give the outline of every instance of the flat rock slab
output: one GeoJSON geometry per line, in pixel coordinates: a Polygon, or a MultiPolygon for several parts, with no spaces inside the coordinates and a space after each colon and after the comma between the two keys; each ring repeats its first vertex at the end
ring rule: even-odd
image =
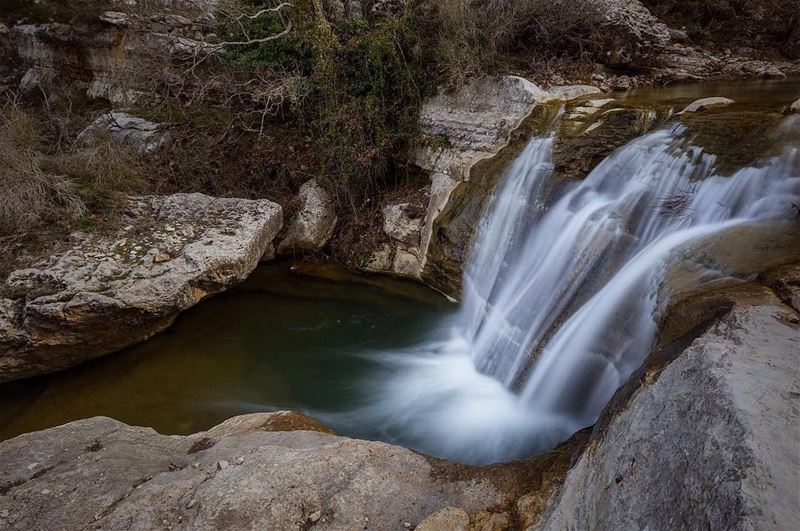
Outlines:
{"type": "Polygon", "coordinates": [[[0,501],[4,516],[0,528],[29,530],[132,529],[250,529],[282,531],[300,529],[341,530],[371,529],[382,530],[411,528],[436,511],[453,504],[475,513],[507,500],[483,470],[433,460],[406,449],[378,442],[355,440],[318,431],[313,420],[304,421],[297,413],[253,414],[239,421],[232,420],[208,432],[185,437],[160,435],[150,429],[131,427],[108,418],[97,417],[26,435],[0,443],[0,501]],[[299,429],[304,431],[270,431],[277,425],[281,429],[299,429]],[[274,415],[294,418],[275,421],[274,415]]]}
{"type": "Polygon", "coordinates": [[[5,282],[9,298],[0,299],[0,382],[61,370],[146,339],[166,328],[178,314],[205,298],[245,279],[269,248],[283,221],[280,205],[265,200],[219,199],[200,194],[176,194],[168,196],[149,196],[130,199],[124,217],[125,227],[108,234],[74,234],[71,248],[32,268],[14,271],[5,282]]]}

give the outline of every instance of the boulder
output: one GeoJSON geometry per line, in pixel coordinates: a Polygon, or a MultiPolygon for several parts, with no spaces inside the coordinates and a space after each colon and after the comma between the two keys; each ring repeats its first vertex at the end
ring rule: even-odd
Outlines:
{"type": "Polygon", "coordinates": [[[723,97],[710,97],[708,98],[704,98],[694,101],[685,108],[678,114],[700,112],[711,109],[729,106],[734,103],[734,100],[723,97]]]}
{"type": "Polygon", "coordinates": [[[800,99],[797,99],[790,107],[790,112],[795,113],[800,113],[800,99]]]}
{"type": "MultiPolygon", "coordinates": [[[[295,413],[296,427],[272,419],[285,413],[262,413],[187,437],[160,435],[151,429],[131,427],[109,418],[96,417],[25,435],[0,443],[0,488],[5,529],[237,529],[284,530],[310,528],[322,530],[412,528],[427,516],[445,507],[458,506],[456,522],[463,524],[466,513],[510,503],[506,482],[514,481],[513,466],[479,469],[429,458],[409,450],[379,442],[349,439],[315,429],[315,422],[295,413]]],[[[421,529],[458,529],[463,527],[417,527],[421,529]]]]}
{"type": "Polygon", "coordinates": [[[386,272],[392,269],[394,248],[390,244],[384,243],[370,255],[364,267],[364,271],[376,273],[386,272]]]}
{"type": "MultiPolygon", "coordinates": [[[[800,454],[796,451],[800,433],[800,417],[795,390],[800,388],[800,320],[796,311],[782,304],[769,289],[752,285],[734,288],[727,297],[733,308],[697,335],[684,338],[684,348],[666,367],[646,366],[614,399],[595,428],[592,443],[570,471],[555,502],[533,529],[661,529],[694,528],[725,529],[791,529],[800,521],[800,507],[795,496],[800,490],[800,454]]],[[[663,350],[664,357],[676,349],[677,343],[663,350]]]]}
{"type": "Polygon", "coordinates": [[[385,233],[395,240],[410,245],[418,245],[422,220],[412,218],[408,215],[408,211],[412,206],[408,203],[387,205],[383,210],[384,222],[383,228],[385,233]]]}
{"type": "Polygon", "coordinates": [[[74,234],[69,248],[30,268],[12,272],[6,282],[7,299],[0,299],[0,382],[61,370],[117,350],[148,338],[169,326],[178,314],[210,295],[217,293],[245,279],[256,266],[282,225],[281,208],[273,202],[211,197],[201,194],[134,197],[127,204],[123,228],[107,234],[74,234]]]}
{"type": "Polygon", "coordinates": [[[78,140],[90,144],[95,141],[98,136],[109,135],[114,141],[128,146],[140,153],[147,154],[155,151],[168,141],[169,135],[160,125],[122,112],[112,112],[103,114],[79,134],[78,140]]]}
{"type": "Polygon", "coordinates": [[[299,251],[318,251],[326,244],[333,234],[337,221],[334,202],[330,195],[316,180],[312,179],[303,184],[299,192],[300,207],[290,222],[286,236],[279,245],[278,252],[284,254],[299,251]]]}

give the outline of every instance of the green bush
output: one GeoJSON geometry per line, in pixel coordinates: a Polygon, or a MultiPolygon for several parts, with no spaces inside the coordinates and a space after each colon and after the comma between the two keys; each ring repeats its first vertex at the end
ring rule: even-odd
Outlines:
{"type": "MultiPolygon", "coordinates": [[[[221,59],[242,74],[270,71],[273,75],[296,76],[305,79],[309,90],[296,112],[300,123],[314,140],[320,161],[319,178],[344,203],[356,210],[363,200],[383,188],[393,160],[397,160],[412,139],[416,128],[421,100],[436,84],[430,77],[431,55],[419,42],[419,34],[412,29],[412,15],[369,22],[363,19],[349,20],[333,26],[315,12],[314,1],[297,2],[288,13],[280,15],[276,13],[254,19],[245,18],[233,19],[226,23],[221,34],[223,40],[240,42],[246,38],[255,39],[279,33],[285,28],[283,16],[288,16],[294,26],[292,32],[283,38],[263,43],[227,47],[221,59]]],[[[256,11],[259,6],[249,1],[250,11],[256,11]]]]}

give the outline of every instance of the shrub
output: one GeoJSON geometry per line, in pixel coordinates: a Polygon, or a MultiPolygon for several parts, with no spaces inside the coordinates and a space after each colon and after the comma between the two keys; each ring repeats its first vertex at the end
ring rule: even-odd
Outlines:
{"type": "Polygon", "coordinates": [[[42,224],[54,217],[71,217],[79,215],[85,210],[73,181],[67,177],[45,173],[39,166],[42,160],[40,149],[41,139],[38,125],[30,116],[17,109],[13,109],[0,115],[0,144],[3,148],[0,152],[0,235],[7,236],[17,234],[42,224]]]}
{"type": "Polygon", "coordinates": [[[73,147],[62,153],[47,153],[44,147],[47,143],[41,123],[29,114],[11,105],[0,114],[0,168],[0,236],[20,236],[46,224],[72,222],[84,215],[103,214],[126,193],[143,190],[142,166],[137,156],[108,139],[89,147],[73,147]]]}

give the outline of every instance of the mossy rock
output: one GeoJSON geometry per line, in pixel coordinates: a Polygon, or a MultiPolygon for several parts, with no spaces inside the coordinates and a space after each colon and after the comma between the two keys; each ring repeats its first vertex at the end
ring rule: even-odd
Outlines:
{"type": "Polygon", "coordinates": [[[733,111],[721,109],[702,113],[682,115],[681,120],[693,136],[693,141],[707,153],[717,156],[717,171],[724,175],[729,175],[742,168],[778,154],[782,144],[776,141],[777,127],[783,116],[777,113],[751,110],[733,111]]]}

